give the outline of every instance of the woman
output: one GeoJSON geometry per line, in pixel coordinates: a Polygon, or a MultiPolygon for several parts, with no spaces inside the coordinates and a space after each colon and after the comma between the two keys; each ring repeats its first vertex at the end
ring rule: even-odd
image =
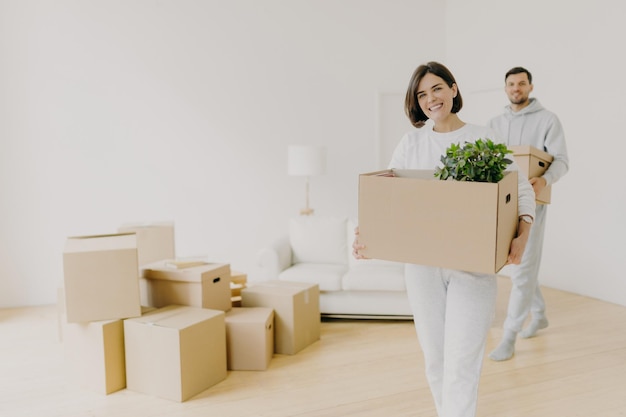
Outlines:
{"type": "MultiPolygon", "coordinates": [[[[494,315],[497,289],[496,275],[475,273],[411,264],[405,264],[405,275],[407,292],[414,317],[415,326],[425,360],[425,372],[432,393],[439,417],[474,417],[476,412],[478,386],[487,335],[494,315]]],[[[443,64],[430,62],[417,68],[411,78],[405,100],[405,111],[412,124],[419,129],[405,135],[394,152],[389,168],[398,169],[434,169],[449,146],[454,143],[473,142],[480,138],[501,142],[490,128],[465,123],[456,115],[462,108],[462,98],[453,75],[443,64]],[[425,123],[429,119],[434,123],[426,128],[425,123]]],[[[519,264],[530,232],[530,223],[525,222],[534,216],[535,204],[533,190],[524,175],[518,175],[519,196],[518,201],[520,218],[517,236],[511,243],[508,263],[519,264]]],[[[358,228],[353,246],[355,258],[364,258],[359,251],[366,246],[358,242],[358,228]]],[[[508,169],[518,169],[514,162],[508,169]]]]}

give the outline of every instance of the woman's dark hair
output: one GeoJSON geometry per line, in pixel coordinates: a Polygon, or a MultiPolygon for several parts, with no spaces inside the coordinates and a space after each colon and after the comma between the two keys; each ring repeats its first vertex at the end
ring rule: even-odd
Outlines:
{"type": "Polygon", "coordinates": [[[516,74],[523,73],[527,74],[529,84],[532,84],[532,76],[530,72],[526,69],[522,67],[515,67],[511,69],[505,74],[505,83],[507,78],[511,75],[516,74]]]}
{"type": "MultiPolygon", "coordinates": [[[[416,68],[410,80],[405,99],[405,113],[415,127],[421,127],[428,118],[421,109],[418,102],[417,93],[418,86],[421,80],[427,73],[431,73],[443,79],[450,88],[456,83],[455,79],[451,72],[442,64],[431,61],[416,68]]],[[[456,113],[460,111],[463,105],[462,97],[457,84],[457,95],[453,100],[452,113],[456,113]]]]}

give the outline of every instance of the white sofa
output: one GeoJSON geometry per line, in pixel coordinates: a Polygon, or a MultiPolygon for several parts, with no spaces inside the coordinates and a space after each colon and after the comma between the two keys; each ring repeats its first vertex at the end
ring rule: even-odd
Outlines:
{"type": "Polygon", "coordinates": [[[290,219],[288,234],[276,240],[260,251],[257,258],[258,276],[259,281],[280,280],[313,283],[318,284],[320,289],[320,310],[323,316],[357,318],[411,319],[412,317],[406,295],[404,277],[404,264],[379,260],[357,260],[352,255],[352,245],[356,221],[346,218],[306,216],[290,219]]]}

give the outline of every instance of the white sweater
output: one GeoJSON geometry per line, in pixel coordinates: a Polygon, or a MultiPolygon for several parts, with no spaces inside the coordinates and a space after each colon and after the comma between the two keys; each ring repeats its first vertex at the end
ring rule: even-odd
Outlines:
{"type": "Polygon", "coordinates": [[[505,139],[508,146],[529,145],[544,151],[553,156],[554,160],[544,174],[543,177],[548,185],[553,184],[566,174],[569,168],[569,160],[562,126],[557,116],[543,107],[536,98],[530,98],[530,104],[518,112],[514,112],[509,105],[505,107],[504,113],[491,119],[487,125],[494,129],[501,137],[505,139]]]}
{"type": "MultiPolygon", "coordinates": [[[[485,140],[490,139],[496,143],[503,143],[494,130],[482,126],[466,124],[461,128],[449,133],[440,133],[433,131],[432,126],[428,125],[404,135],[393,153],[389,169],[434,169],[441,166],[441,156],[445,155],[447,148],[455,142],[462,145],[466,142],[474,142],[479,139],[485,140]]],[[[535,196],[532,187],[523,173],[518,171],[518,214],[535,216],[535,196]]],[[[506,169],[519,171],[519,167],[514,162],[506,169]]]]}

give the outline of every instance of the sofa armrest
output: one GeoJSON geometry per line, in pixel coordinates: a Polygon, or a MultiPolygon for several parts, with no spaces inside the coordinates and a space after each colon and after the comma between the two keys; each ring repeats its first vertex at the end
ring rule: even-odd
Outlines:
{"type": "Polygon", "coordinates": [[[260,273],[259,276],[260,280],[265,281],[274,280],[278,278],[278,274],[292,265],[292,251],[288,237],[284,236],[276,240],[266,247],[260,250],[257,256],[257,264],[260,273]]]}

